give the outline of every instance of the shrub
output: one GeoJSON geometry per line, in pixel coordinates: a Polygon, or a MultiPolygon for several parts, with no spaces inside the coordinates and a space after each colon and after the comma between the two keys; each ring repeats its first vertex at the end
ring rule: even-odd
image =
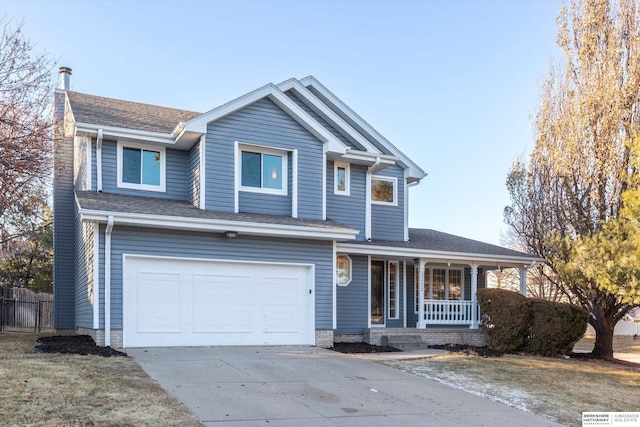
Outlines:
{"type": "Polygon", "coordinates": [[[537,299],[528,299],[528,304],[530,316],[527,335],[524,348],[525,352],[546,356],[554,356],[560,354],[569,354],[572,350],[574,345],[584,334],[586,330],[588,319],[587,311],[578,306],[537,299]]]}
{"type": "Polygon", "coordinates": [[[519,350],[523,347],[527,333],[527,324],[529,320],[529,311],[526,298],[518,293],[500,289],[479,289],[478,294],[478,300],[483,318],[483,327],[485,334],[487,347],[502,352],[511,352],[519,350]]]}

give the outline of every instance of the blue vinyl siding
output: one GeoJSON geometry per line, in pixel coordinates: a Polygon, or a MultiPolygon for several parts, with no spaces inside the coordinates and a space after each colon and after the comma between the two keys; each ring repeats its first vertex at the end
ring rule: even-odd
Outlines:
{"type": "Polygon", "coordinates": [[[200,199],[200,150],[199,152],[200,144],[198,141],[191,149],[188,153],[188,166],[187,185],[188,201],[194,205],[199,207],[200,199]]]}
{"type": "Polygon", "coordinates": [[[403,169],[396,165],[385,168],[374,175],[379,176],[387,176],[397,178],[397,206],[391,206],[371,203],[371,227],[372,239],[401,241],[404,240],[404,200],[405,194],[404,177],[404,173],[403,169]]]}
{"type": "MultiPolygon", "coordinates": [[[[112,329],[122,328],[122,254],[138,254],[162,256],[225,260],[236,260],[293,263],[315,264],[315,294],[316,328],[323,329],[333,329],[333,249],[332,242],[322,242],[297,239],[293,240],[238,236],[236,239],[228,239],[219,233],[211,234],[116,226],[112,235],[111,293],[112,309],[112,329]]],[[[101,303],[101,328],[104,328],[104,311],[101,303]]],[[[105,253],[101,238],[100,251],[105,253]]],[[[101,271],[105,260],[101,255],[101,271]]],[[[101,284],[105,280],[101,274],[101,284]]],[[[105,228],[101,227],[101,235],[105,228]]]]}
{"type": "Polygon", "coordinates": [[[239,203],[240,212],[248,212],[255,213],[259,210],[259,213],[277,215],[291,216],[291,199],[290,192],[288,196],[248,192],[240,192],[239,203]]]}
{"type": "Polygon", "coordinates": [[[350,196],[334,194],[334,161],[327,161],[327,218],[338,222],[361,232],[356,236],[356,240],[365,240],[365,232],[366,180],[366,166],[358,165],[350,165],[350,196]]]}
{"type": "Polygon", "coordinates": [[[369,285],[368,280],[369,272],[368,257],[364,256],[350,255],[352,262],[352,281],[346,286],[337,286],[337,324],[336,333],[341,334],[362,334],[364,329],[368,327],[369,304],[368,289],[369,285]]]}
{"type": "Polygon", "coordinates": [[[114,141],[103,141],[102,150],[102,170],[103,192],[122,194],[135,195],[150,197],[183,200],[188,200],[187,180],[188,170],[188,152],[166,148],[166,192],[160,192],[123,188],[117,188],[117,143],[114,141]]]}
{"type": "MultiPolygon", "coordinates": [[[[206,209],[230,212],[234,212],[234,154],[235,142],[265,146],[285,150],[298,149],[298,217],[310,219],[322,219],[322,178],[323,146],[317,139],[286,113],[268,99],[262,99],[230,115],[208,125],[206,140],[206,209]]],[[[291,192],[285,197],[272,194],[261,200],[268,203],[254,204],[255,198],[244,192],[239,193],[241,211],[251,213],[273,213],[274,209],[287,215],[291,214],[290,202],[291,192]],[[276,209],[269,205],[277,205],[276,209]]]]}
{"type": "Polygon", "coordinates": [[[75,228],[76,229],[75,238],[75,326],[89,328],[93,328],[93,258],[94,254],[93,249],[93,228],[92,223],[81,223],[79,213],[76,213],[75,228]]]}
{"type": "MultiPolygon", "coordinates": [[[[73,138],[64,138],[55,141],[54,171],[53,184],[53,239],[54,261],[53,275],[54,285],[54,328],[59,329],[72,329],[75,325],[74,274],[75,270],[74,255],[74,232],[75,206],[73,188],[73,177],[74,143],[73,138]]],[[[54,115],[56,122],[56,132],[62,132],[60,127],[64,116],[64,93],[56,92],[55,96],[54,115]]]]}
{"type": "Polygon", "coordinates": [[[330,124],[314,110],[312,109],[299,98],[290,90],[286,92],[290,99],[291,99],[315,120],[327,130],[335,137],[344,144],[350,148],[367,151],[363,147],[348,138],[330,124]]]}

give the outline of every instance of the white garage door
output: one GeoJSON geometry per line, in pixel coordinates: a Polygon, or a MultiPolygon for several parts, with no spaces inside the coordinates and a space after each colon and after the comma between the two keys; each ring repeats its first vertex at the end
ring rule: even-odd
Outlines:
{"type": "Polygon", "coordinates": [[[125,255],[124,261],[123,304],[123,344],[127,347],[170,346],[315,344],[313,270],[311,266],[284,264],[250,263],[222,261],[198,261],[125,255]]]}

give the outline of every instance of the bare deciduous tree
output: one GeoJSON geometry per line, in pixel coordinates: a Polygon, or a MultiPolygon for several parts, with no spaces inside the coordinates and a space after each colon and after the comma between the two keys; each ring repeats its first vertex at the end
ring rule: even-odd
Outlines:
{"type": "Polygon", "coordinates": [[[22,35],[22,25],[14,25],[7,17],[0,17],[0,236],[7,240],[26,232],[42,221],[43,206],[46,204],[50,178],[51,164],[52,117],[51,112],[53,89],[53,71],[54,62],[47,53],[36,53],[35,45],[22,35]]]}
{"type": "MultiPolygon", "coordinates": [[[[535,121],[536,144],[528,164],[521,161],[515,162],[506,181],[513,204],[505,209],[505,218],[526,248],[548,260],[550,271],[540,271],[549,280],[557,283],[572,300],[591,312],[590,323],[597,333],[593,354],[605,358],[612,358],[612,339],[614,326],[635,303],[628,293],[637,291],[629,283],[605,284],[595,275],[587,274],[590,269],[583,266],[581,277],[564,274],[569,270],[559,267],[575,263],[572,257],[580,252],[577,247],[616,221],[624,207],[623,197],[627,190],[637,187],[634,142],[640,135],[640,15],[638,2],[633,0],[574,0],[568,9],[563,8],[558,19],[558,42],[564,53],[565,62],[552,67],[543,86],[539,110],[535,121]]],[[[589,240],[591,246],[599,238],[589,240]]],[[[617,263],[614,258],[605,263],[617,263]]]]}

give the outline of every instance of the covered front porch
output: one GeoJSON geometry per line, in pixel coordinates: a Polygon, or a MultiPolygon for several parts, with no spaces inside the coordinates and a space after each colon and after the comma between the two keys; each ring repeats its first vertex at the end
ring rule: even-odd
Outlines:
{"type": "Polygon", "coordinates": [[[496,269],[515,268],[519,271],[521,293],[526,294],[526,271],[539,259],[526,254],[495,246],[429,230],[419,230],[411,235],[409,242],[358,242],[340,243],[336,245],[336,275],[339,279],[336,283],[336,296],[335,335],[336,341],[362,341],[374,344],[382,344],[399,337],[409,342],[413,340],[429,344],[448,343],[467,343],[476,345],[484,339],[479,330],[482,316],[477,301],[477,290],[487,286],[487,272],[496,269]],[[439,246],[450,250],[435,249],[439,246]]]}

